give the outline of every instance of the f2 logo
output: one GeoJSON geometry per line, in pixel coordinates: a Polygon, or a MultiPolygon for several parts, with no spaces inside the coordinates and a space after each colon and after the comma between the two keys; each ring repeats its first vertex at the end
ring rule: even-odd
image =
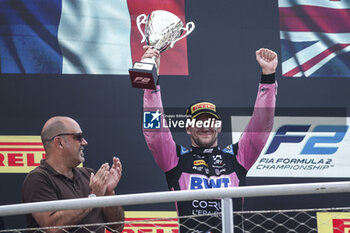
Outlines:
{"type": "MultiPolygon", "coordinates": [[[[342,141],[348,129],[349,125],[319,125],[314,128],[312,132],[318,132],[335,133],[334,136],[313,136],[308,139],[306,143],[301,152],[301,154],[331,154],[335,153],[338,149],[338,147],[317,147],[315,143],[338,143],[342,141]]],[[[270,145],[265,154],[270,154],[275,152],[279,147],[283,143],[299,143],[305,138],[305,134],[309,129],[311,125],[284,125],[279,128],[276,133],[270,145]],[[289,132],[300,132],[300,135],[285,135],[289,132]]]]}
{"type": "Polygon", "coordinates": [[[151,81],[151,79],[146,77],[136,77],[133,81],[134,83],[147,84],[151,81]]]}

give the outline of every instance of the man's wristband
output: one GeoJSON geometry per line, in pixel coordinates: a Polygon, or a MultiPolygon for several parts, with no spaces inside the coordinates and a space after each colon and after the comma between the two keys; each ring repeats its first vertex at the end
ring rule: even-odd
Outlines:
{"type": "Polygon", "coordinates": [[[261,75],[261,79],[260,83],[265,84],[271,84],[275,83],[275,73],[271,73],[273,74],[264,75],[264,74],[261,75]]]}
{"type": "Polygon", "coordinates": [[[97,196],[94,194],[90,194],[89,193],[88,198],[93,198],[97,196]]]}

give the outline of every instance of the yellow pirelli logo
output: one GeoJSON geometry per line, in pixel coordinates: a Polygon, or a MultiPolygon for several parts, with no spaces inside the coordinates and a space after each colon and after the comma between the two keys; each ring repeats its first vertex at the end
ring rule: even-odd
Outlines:
{"type": "Polygon", "coordinates": [[[318,233],[350,233],[350,213],[342,212],[317,212],[317,225],[318,233]]]}
{"type": "Polygon", "coordinates": [[[195,160],[193,164],[196,166],[198,166],[203,165],[208,167],[208,164],[203,160],[195,160]]]}
{"type": "Polygon", "coordinates": [[[165,233],[178,233],[178,226],[177,213],[174,211],[125,211],[125,225],[124,229],[121,233],[135,233],[144,232],[165,233]]]}
{"type": "Polygon", "coordinates": [[[41,142],[40,136],[0,136],[0,173],[26,173],[30,171],[36,167],[40,165],[40,160],[45,157],[45,152],[43,146],[41,142]]]}
{"type": "Polygon", "coordinates": [[[214,104],[206,102],[200,102],[202,103],[198,103],[191,107],[193,108],[191,108],[192,114],[199,110],[204,109],[210,109],[214,111],[216,111],[216,108],[214,104]]]}
{"type": "Polygon", "coordinates": [[[0,136],[0,173],[28,173],[36,167],[40,165],[40,160],[45,158],[45,151],[42,144],[40,136],[19,136],[0,136]]]}

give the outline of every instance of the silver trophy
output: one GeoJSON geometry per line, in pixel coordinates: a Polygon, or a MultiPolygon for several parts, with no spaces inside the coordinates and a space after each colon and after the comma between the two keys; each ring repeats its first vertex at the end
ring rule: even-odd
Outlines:
{"type": "MultiPolygon", "coordinates": [[[[195,26],[193,22],[188,22],[185,28],[179,17],[167,11],[161,10],[157,10],[148,15],[142,14],[137,17],[136,22],[138,28],[142,36],[141,44],[145,41],[149,45],[162,52],[166,51],[168,49],[173,47],[176,42],[190,34],[194,30],[195,26]],[[144,34],[141,28],[141,24],[145,24],[145,32],[144,34]],[[182,35],[184,30],[186,34],[182,35]]],[[[139,62],[135,62],[133,68],[129,70],[132,86],[136,88],[155,89],[156,85],[155,79],[157,76],[157,69],[155,60],[155,56],[151,58],[145,58],[139,62]]]]}

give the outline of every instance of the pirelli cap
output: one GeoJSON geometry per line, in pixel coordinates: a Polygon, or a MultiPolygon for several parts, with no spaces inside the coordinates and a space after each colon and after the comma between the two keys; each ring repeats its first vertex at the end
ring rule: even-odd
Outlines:
{"type": "Polygon", "coordinates": [[[189,106],[186,112],[186,115],[191,115],[191,119],[193,119],[200,115],[205,113],[209,114],[213,116],[217,119],[220,119],[220,117],[217,111],[215,104],[205,101],[198,101],[189,106]]]}

